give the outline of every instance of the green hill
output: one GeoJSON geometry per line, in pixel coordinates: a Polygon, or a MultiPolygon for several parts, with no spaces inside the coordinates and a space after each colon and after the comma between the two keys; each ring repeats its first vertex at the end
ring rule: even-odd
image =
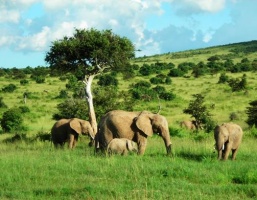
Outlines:
{"type": "MultiPolygon", "coordinates": [[[[215,121],[219,123],[230,121],[229,116],[233,113],[237,115],[236,122],[246,128],[248,124],[244,123],[247,118],[245,111],[250,101],[256,100],[257,80],[256,72],[252,71],[233,73],[227,72],[228,77],[240,78],[243,74],[247,74],[247,91],[232,92],[228,84],[217,84],[219,80],[220,72],[212,74],[208,73],[195,79],[190,70],[185,77],[171,77],[172,82],[170,85],[166,84],[152,84],[152,88],[158,85],[165,87],[166,91],[170,91],[176,95],[175,99],[171,101],[159,100],[139,101],[134,108],[136,110],[148,110],[154,112],[158,110],[159,104],[161,107],[161,114],[167,117],[170,127],[177,127],[180,120],[190,119],[190,116],[183,113],[183,109],[187,107],[189,102],[192,98],[192,94],[203,94],[208,107],[212,107],[211,112],[215,121]]],[[[61,90],[65,89],[65,85],[68,81],[62,81],[57,77],[52,77],[48,75],[44,83],[38,84],[27,75],[27,79],[30,83],[26,85],[21,85],[19,79],[15,79],[10,76],[1,76],[0,81],[1,89],[5,86],[11,83],[17,86],[17,90],[11,93],[0,92],[0,97],[3,97],[3,102],[7,104],[8,108],[17,107],[24,105],[23,93],[27,92],[31,93],[31,97],[27,99],[26,105],[32,111],[28,114],[24,115],[24,120],[30,134],[35,134],[39,131],[49,131],[54,121],[52,117],[57,111],[56,105],[64,100],[55,98],[61,90]]],[[[180,52],[137,58],[130,62],[141,67],[144,63],[150,65],[156,63],[173,63],[176,68],[180,63],[187,62],[191,62],[196,64],[200,62],[208,63],[208,58],[215,56],[219,57],[219,63],[224,63],[227,59],[231,59],[235,65],[246,58],[251,64],[257,57],[257,41],[238,43],[180,52]]],[[[134,79],[128,79],[124,80],[120,74],[118,74],[119,86],[119,90],[128,90],[131,84],[141,80],[149,82],[150,78],[155,77],[156,73],[148,76],[143,76],[136,70],[134,79]]],[[[168,75],[169,69],[163,69],[160,74],[168,75]]],[[[0,108],[0,115],[2,115],[6,108],[0,108]]],[[[96,79],[93,84],[96,84],[96,79]]]]}

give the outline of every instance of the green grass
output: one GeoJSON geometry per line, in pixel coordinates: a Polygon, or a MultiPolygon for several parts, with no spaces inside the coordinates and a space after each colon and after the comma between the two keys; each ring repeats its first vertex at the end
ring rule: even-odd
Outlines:
{"type": "Polygon", "coordinates": [[[0,198],[3,199],[218,199],[222,198],[229,199],[251,199],[257,197],[257,165],[255,161],[257,157],[257,153],[256,142],[252,138],[246,137],[242,144],[236,161],[228,161],[224,162],[216,160],[216,153],[213,153],[213,139],[211,135],[199,143],[191,137],[183,138],[171,138],[174,145],[174,157],[166,157],[163,141],[158,137],[149,138],[146,152],[144,156],[129,155],[127,156],[115,156],[107,157],[94,155],[93,149],[84,145],[86,138],[82,137],[77,148],[71,151],[67,150],[54,150],[49,142],[44,143],[38,142],[34,144],[27,144],[24,142],[19,142],[15,144],[6,144],[2,143],[0,149],[0,167],[1,171],[0,176],[1,181],[0,186],[0,198]]]}

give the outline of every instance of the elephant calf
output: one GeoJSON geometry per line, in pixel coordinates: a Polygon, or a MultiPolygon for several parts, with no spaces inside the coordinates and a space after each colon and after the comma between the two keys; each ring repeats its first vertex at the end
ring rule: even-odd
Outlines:
{"type": "Polygon", "coordinates": [[[138,152],[138,147],[136,143],[128,139],[124,138],[115,138],[111,140],[107,147],[107,152],[110,156],[110,154],[114,154],[127,155],[128,152],[131,151],[138,152]]]}

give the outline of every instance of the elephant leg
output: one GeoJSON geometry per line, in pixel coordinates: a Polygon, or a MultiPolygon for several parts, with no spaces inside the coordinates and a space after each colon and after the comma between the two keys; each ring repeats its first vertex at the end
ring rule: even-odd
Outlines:
{"type": "Polygon", "coordinates": [[[235,160],[237,152],[238,152],[238,149],[232,149],[232,160],[235,160]]]}
{"type": "Polygon", "coordinates": [[[74,135],[74,139],[73,143],[72,148],[75,148],[76,145],[78,140],[78,135],[74,135]]]}
{"type": "Polygon", "coordinates": [[[146,138],[143,136],[139,136],[138,139],[138,143],[137,141],[138,145],[138,153],[139,155],[143,155],[145,151],[147,143],[147,138],[146,138]]]}
{"type": "Polygon", "coordinates": [[[74,140],[74,136],[75,135],[71,134],[69,136],[69,148],[72,149],[73,148],[74,140]]]}
{"type": "Polygon", "coordinates": [[[228,159],[230,151],[231,151],[231,149],[230,145],[225,145],[225,149],[222,151],[224,152],[223,155],[223,159],[226,160],[228,159]]]}

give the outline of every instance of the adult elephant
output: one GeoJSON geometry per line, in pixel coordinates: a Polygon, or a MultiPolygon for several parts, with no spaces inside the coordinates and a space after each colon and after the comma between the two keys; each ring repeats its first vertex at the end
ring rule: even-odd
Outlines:
{"type": "Polygon", "coordinates": [[[218,126],[215,127],[214,131],[215,147],[218,153],[218,159],[220,159],[227,160],[229,155],[230,151],[232,151],[232,160],[235,160],[237,152],[242,140],[243,134],[242,128],[238,125],[233,123],[223,123],[222,125],[218,126]]]}
{"type": "Polygon", "coordinates": [[[81,134],[85,135],[89,135],[91,139],[91,144],[92,144],[95,137],[95,135],[92,128],[90,123],[88,121],[76,118],[71,118],[73,119],[61,119],[54,124],[51,130],[51,134],[53,143],[54,144],[56,148],[58,145],[63,146],[67,141],[69,144],[69,148],[71,149],[75,147],[78,140],[79,135],[81,134]]]}
{"type": "Polygon", "coordinates": [[[126,138],[135,142],[138,144],[138,154],[143,155],[145,151],[147,143],[147,137],[153,135],[153,133],[156,133],[162,137],[164,141],[167,153],[167,154],[171,154],[171,148],[172,144],[171,143],[168,125],[166,118],[164,116],[146,111],[138,112],[130,112],[119,110],[115,110],[109,112],[102,117],[99,123],[98,128],[98,132],[96,138],[96,149],[100,148],[102,151],[106,149],[110,141],[114,138],[126,138]]]}

